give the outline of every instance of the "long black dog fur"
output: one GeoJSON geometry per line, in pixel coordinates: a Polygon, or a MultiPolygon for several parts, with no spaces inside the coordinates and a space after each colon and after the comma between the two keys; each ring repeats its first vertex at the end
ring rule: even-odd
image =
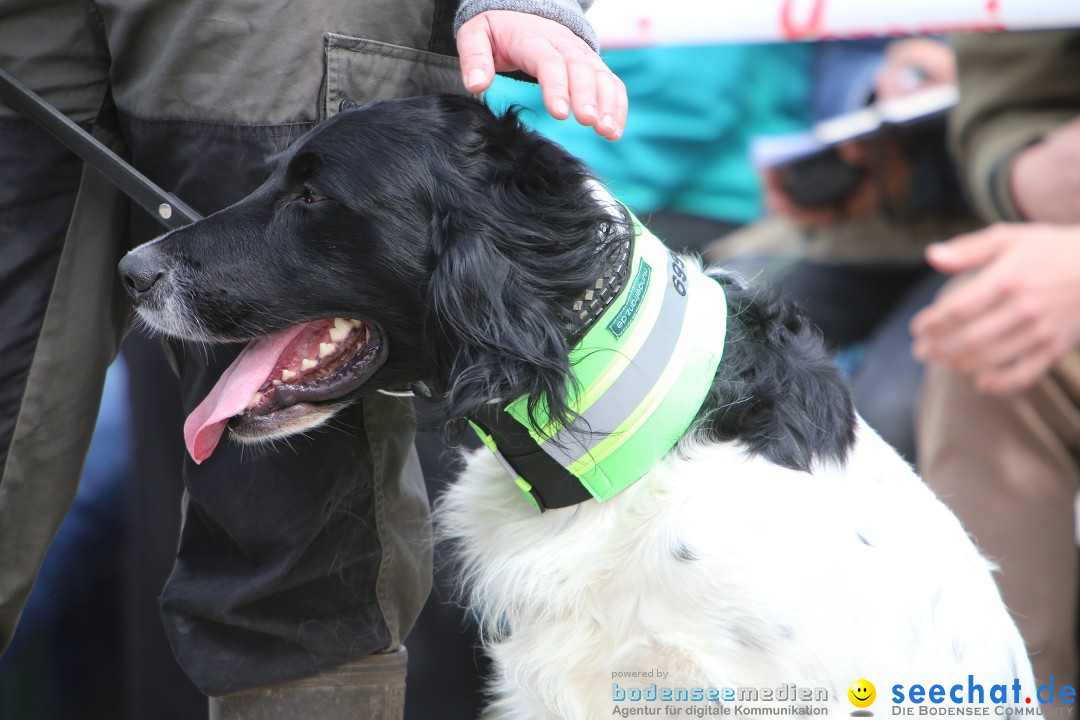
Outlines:
{"type": "MultiPolygon", "coordinates": [[[[475,134],[467,133],[465,157],[484,159],[454,167],[465,175],[441,186],[454,189],[442,207],[454,208],[443,214],[431,246],[439,258],[428,292],[428,350],[444,377],[453,379],[441,395],[446,418],[461,418],[492,398],[529,395],[531,409],[544,397],[552,417],[569,418],[566,396],[569,306],[600,274],[621,237],[632,230],[627,216],[614,221],[586,189],[592,177],[582,163],[557,145],[524,128],[512,109],[500,118],[488,118],[486,108],[480,111],[475,134]]],[[[695,425],[695,436],[713,442],[738,440],[776,464],[808,472],[815,458],[843,461],[854,440],[855,413],[848,387],[825,351],[819,334],[794,303],[772,288],[749,286],[733,275],[718,274],[728,299],[728,342],[710,394],[695,425]]],[[[480,104],[448,96],[445,102],[474,109],[480,104]]]]}
{"type": "MultiPolygon", "coordinates": [[[[567,395],[570,306],[600,275],[632,226],[627,215],[616,216],[594,197],[592,173],[563,148],[524,128],[513,111],[498,117],[474,98],[446,95],[375,103],[342,112],[316,128],[282,156],[268,181],[247,199],[158,243],[139,260],[150,263],[158,253],[207,334],[214,339],[245,339],[316,318],[342,315],[360,318],[377,328],[389,345],[388,359],[366,384],[367,390],[423,381],[434,388],[444,421],[460,421],[491,400],[528,395],[533,409],[543,400],[553,417],[570,417],[567,395]]],[[[826,354],[817,332],[790,301],[769,289],[749,285],[722,270],[715,275],[728,294],[728,329],[724,358],[693,432],[706,441],[742,441],[753,452],[786,467],[808,471],[815,460],[843,461],[854,440],[855,414],[846,384],[826,354]]]]}

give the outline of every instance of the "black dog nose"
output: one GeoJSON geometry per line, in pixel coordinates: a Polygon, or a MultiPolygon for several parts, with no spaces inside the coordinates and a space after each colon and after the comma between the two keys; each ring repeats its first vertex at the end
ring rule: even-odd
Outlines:
{"type": "Polygon", "coordinates": [[[151,294],[156,284],[165,274],[165,270],[153,253],[136,250],[123,257],[119,265],[119,270],[124,282],[125,288],[133,303],[137,305],[146,300],[151,294]]]}

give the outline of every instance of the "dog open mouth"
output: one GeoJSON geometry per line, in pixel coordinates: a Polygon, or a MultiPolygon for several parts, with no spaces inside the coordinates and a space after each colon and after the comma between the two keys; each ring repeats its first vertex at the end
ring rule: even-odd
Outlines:
{"type": "Polygon", "coordinates": [[[316,404],[336,400],[358,388],[375,373],[386,359],[385,344],[378,329],[357,320],[338,317],[320,320],[290,327],[249,343],[201,403],[186,419],[184,431],[187,449],[194,460],[199,464],[213,453],[227,425],[238,436],[245,439],[268,439],[288,434],[282,429],[297,426],[297,417],[316,404]]]}

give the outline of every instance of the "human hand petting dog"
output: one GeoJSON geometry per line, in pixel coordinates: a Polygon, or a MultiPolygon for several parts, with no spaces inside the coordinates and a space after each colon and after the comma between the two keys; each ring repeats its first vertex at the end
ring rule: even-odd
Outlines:
{"type": "Polygon", "coordinates": [[[527,13],[500,10],[481,13],[463,24],[456,35],[464,86],[470,93],[481,93],[492,84],[496,72],[520,70],[536,78],[541,88],[545,106],[552,116],[560,120],[569,118],[571,109],[580,124],[593,127],[600,136],[615,141],[623,134],[629,105],[624,84],[604,63],[596,52],[569,29],[557,22],[527,13]]]}
{"type": "Polygon", "coordinates": [[[912,318],[911,329],[915,338],[913,353],[918,360],[940,364],[952,370],[973,375],[976,388],[985,393],[1004,394],[1029,388],[1059,359],[1080,342],[1080,227],[1031,224],[1002,224],[946,242],[928,246],[925,257],[935,268],[950,274],[973,273],[912,318]]]}

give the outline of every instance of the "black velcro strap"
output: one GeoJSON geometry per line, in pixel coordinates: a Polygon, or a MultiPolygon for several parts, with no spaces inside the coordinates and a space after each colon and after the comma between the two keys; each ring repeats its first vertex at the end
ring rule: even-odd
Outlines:
{"type": "Polygon", "coordinates": [[[532,487],[531,493],[542,510],[561,508],[579,504],[593,497],[576,477],[540,448],[524,426],[495,403],[484,407],[470,419],[492,438],[504,458],[532,487]]]}

